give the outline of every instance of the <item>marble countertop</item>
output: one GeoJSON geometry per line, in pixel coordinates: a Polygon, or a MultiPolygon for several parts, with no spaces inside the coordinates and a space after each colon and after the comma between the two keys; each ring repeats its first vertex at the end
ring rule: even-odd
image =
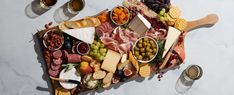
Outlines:
{"type": "MultiPolygon", "coordinates": [[[[178,5],[182,11],[182,17],[188,20],[194,20],[205,16],[209,13],[216,13],[220,19],[216,25],[210,28],[202,28],[195,30],[188,34],[185,40],[185,45],[186,57],[185,64],[181,65],[181,68],[177,70],[167,72],[164,76],[161,81],[157,81],[157,75],[152,78],[138,81],[131,81],[118,87],[111,88],[102,92],[91,92],[90,95],[154,95],[179,95],[175,89],[175,84],[182,71],[190,64],[199,64],[203,69],[203,75],[201,79],[195,82],[194,86],[184,95],[234,95],[234,74],[233,76],[234,68],[234,33],[233,22],[234,12],[230,9],[234,9],[234,0],[171,0],[173,4],[178,5]]],[[[25,16],[25,7],[32,2],[29,0],[1,0],[0,7],[0,27],[1,31],[0,38],[0,91],[1,95],[51,95],[50,83],[45,80],[48,80],[47,74],[44,74],[43,69],[44,66],[41,61],[36,52],[38,47],[34,42],[29,41],[33,39],[32,35],[35,34],[37,29],[43,29],[45,24],[51,21],[54,22],[53,17],[54,11],[69,0],[58,0],[57,4],[51,9],[35,19],[31,19],[25,16]]],[[[79,19],[85,16],[93,15],[104,9],[108,8],[110,9],[117,5],[121,4],[122,0],[86,0],[86,5],[83,11],[82,11],[72,19],[79,19]]]]}

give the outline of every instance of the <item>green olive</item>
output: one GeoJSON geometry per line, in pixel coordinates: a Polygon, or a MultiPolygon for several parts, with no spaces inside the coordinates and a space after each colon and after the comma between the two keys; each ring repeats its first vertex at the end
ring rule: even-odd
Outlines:
{"type": "Polygon", "coordinates": [[[135,55],[137,56],[141,55],[139,53],[139,51],[135,51],[135,55]]]}
{"type": "Polygon", "coordinates": [[[143,46],[146,47],[147,46],[147,42],[143,42],[143,46]]]}
{"type": "Polygon", "coordinates": [[[150,55],[149,57],[151,60],[154,56],[155,55],[150,55]]]}
{"type": "Polygon", "coordinates": [[[150,40],[150,44],[152,45],[155,44],[153,40],[150,40]]]}
{"type": "Polygon", "coordinates": [[[156,53],[157,51],[157,49],[155,47],[153,50],[153,53],[156,53]]]}
{"type": "Polygon", "coordinates": [[[152,53],[154,51],[151,49],[148,51],[152,53]]]}
{"type": "Polygon", "coordinates": [[[134,47],[135,52],[136,51],[137,51],[141,50],[137,47],[134,47]]]}
{"type": "Polygon", "coordinates": [[[139,43],[137,44],[140,49],[142,46],[142,45],[143,44],[139,43]]]}
{"type": "Polygon", "coordinates": [[[156,48],[156,44],[152,44],[152,47],[155,48],[156,48]]]}
{"type": "Polygon", "coordinates": [[[141,48],[140,50],[141,52],[145,52],[145,48],[141,48]]]}
{"type": "Polygon", "coordinates": [[[148,46],[146,49],[146,52],[150,52],[150,48],[148,46]]]}
{"type": "Polygon", "coordinates": [[[145,37],[144,40],[146,42],[149,40],[148,37],[145,37]]]}
{"type": "Polygon", "coordinates": [[[146,54],[148,57],[153,54],[150,52],[146,52],[146,54]]]}
{"type": "Polygon", "coordinates": [[[142,43],[144,41],[141,39],[140,38],[139,43],[142,43]]]}
{"type": "Polygon", "coordinates": [[[142,53],[140,54],[144,57],[146,54],[147,53],[142,53]]]}
{"type": "Polygon", "coordinates": [[[147,47],[151,47],[151,44],[149,43],[148,42],[147,47]]]}
{"type": "Polygon", "coordinates": [[[143,57],[140,55],[136,57],[138,58],[136,59],[142,60],[143,57]]]}

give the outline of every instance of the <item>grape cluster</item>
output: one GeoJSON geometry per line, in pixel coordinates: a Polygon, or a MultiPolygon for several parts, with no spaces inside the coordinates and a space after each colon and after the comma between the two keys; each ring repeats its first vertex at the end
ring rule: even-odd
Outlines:
{"type": "Polygon", "coordinates": [[[166,9],[162,8],[158,15],[158,19],[162,22],[164,23],[168,20],[167,15],[169,14],[166,13],[166,9]]]}
{"type": "Polygon", "coordinates": [[[158,13],[164,8],[167,13],[169,10],[170,0],[144,0],[143,3],[152,10],[157,13],[158,13]]]}
{"type": "Polygon", "coordinates": [[[108,49],[104,47],[106,46],[100,41],[94,41],[91,45],[91,52],[90,50],[89,55],[96,59],[96,60],[100,61],[104,60],[107,50],[108,49]]]}

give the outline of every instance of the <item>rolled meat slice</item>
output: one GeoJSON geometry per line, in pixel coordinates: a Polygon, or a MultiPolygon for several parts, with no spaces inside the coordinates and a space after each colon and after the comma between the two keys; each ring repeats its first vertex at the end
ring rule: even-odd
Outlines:
{"type": "Polygon", "coordinates": [[[62,65],[51,64],[51,69],[57,71],[55,70],[59,70],[61,66],[62,65]]]}
{"type": "Polygon", "coordinates": [[[60,58],[56,59],[53,59],[53,63],[56,65],[58,65],[62,64],[62,59],[60,58]]]}
{"type": "Polygon", "coordinates": [[[48,71],[48,73],[50,76],[57,77],[59,73],[59,70],[52,70],[51,67],[48,71]]]}
{"type": "Polygon", "coordinates": [[[53,52],[53,58],[57,59],[61,57],[62,57],[62,51],[61,50],[57,50],[53,52]]]}
{"type": "Polygon", "coordinates": [[[69,54],[68,53],[67,58],[68,63],[77,63],[81,61],[81,56],[78,54],[69,54]]]}

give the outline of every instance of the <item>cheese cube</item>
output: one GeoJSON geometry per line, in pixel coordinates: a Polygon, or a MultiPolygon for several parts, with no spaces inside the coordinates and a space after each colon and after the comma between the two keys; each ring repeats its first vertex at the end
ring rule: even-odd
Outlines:
{"type": "Polygon", "coordinates": [[[115,73],[117,66],[117,65],[119,62],[121,58],[121,54],[118,53],[112,50],[108,49],[107,53],[101,67],[102,69],[110,72],[115,73]]]}

